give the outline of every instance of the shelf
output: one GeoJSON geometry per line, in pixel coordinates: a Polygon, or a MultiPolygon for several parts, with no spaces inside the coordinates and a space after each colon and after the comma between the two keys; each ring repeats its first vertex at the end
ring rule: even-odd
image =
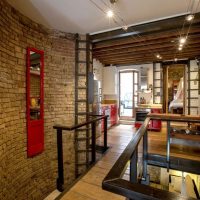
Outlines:
{"type": "Polygon", "coordinates": [[[30,110],[39,111],[40,111],[40,107],[30,107],[30,110]]]}
{"type": "Polygon", "coordinates": [[[30,70],[30,74],[33,75],[40,76],[40,71],[36,71],[30,70]]]}

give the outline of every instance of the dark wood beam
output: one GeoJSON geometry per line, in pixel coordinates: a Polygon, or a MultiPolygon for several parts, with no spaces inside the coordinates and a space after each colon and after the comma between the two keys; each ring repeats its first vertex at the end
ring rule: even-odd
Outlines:
{"type": "MultiPolygon", "coordinates": [[[[131,49],[139,48],[140,47],[142,48],[154,45],[178,45],[178,40],[176,35],[176,37],[172,36],[174,37],[169,37],[160,39],[150,40],[146,42],[138,42],[121,45],[116,46],[112,46],[108,48],[97,49],[93,49],[93,55],[98,54],[102,54],[111,52],[111,53],[123,50],[127,51],[131,49]]],[[[200,33],[199,34],[189,35],[187,39],[187,44],[193,44],[200,43],[200,33]]],[[[200,27],[199,30],[200,31],[200,27]]]]}
{"type": "MultiPolygon", "coordinates": [[[[129,27],[127,31],[125,31],[121,28],[116,30],[106,32],[92,35],[90,37],[92,42],[94,43],[102,41],[106,41],[116,39],[133,36],[138,34],[142,35],[142,34],[159,32],[162,30],[176,30],[180,28],[182,28],[183,22],[185,19],[186,15],[182,15],[184,16],[181,16],[170,18],[152,22],[147,23],[129,27]]],[[[193,22],[194,25],[199,23],[200,21],[200,13],[196,13],[195,18],[193,22]]],[[[186,23],[184,27],[188,27],[190,23],[186,23]]]]}
{"type": "MultiPolygon", "coordinates": [[[[180,35],[181,32],[183,36],[184,35],[187,34],[188,30],[188,27],[186,30],[186,28],[181,31],[180,29],[172,30],[165,30],[167,31],[160,30],[160,32],[149,34],[144,35],[141,37],[137,37],[137,36],[126,38],[109,41],[98,43],[93,44],[93,49],[101,49],[110,48],[108,47],[123,45],[133,43],[137,43],[146,42],[159,39],[163,39],[171,37],[176,37],[177,40],[180,35]]],[[[194,27],[193,25],[190,29],[189,35],[200,33],[200,24],[199,24],[194,27]]]]}
{"type": "Polygon", "coordinates": [[[100,61],[106,65],[110,65],[111,64],[115,65],[126,64],[131,64],[129,63],[134,64],[134,63],[136,64],[141,63],[139,64],[146,63],[159,62],[167,60],[174,60],[174,58],[181,59],[195,59],[195,57],[199,57],[200,55],[200,53],[199,53],[195,55],[191,54],[184,54],[178,55],[174,56],[176,55],[171,55],[170,57],[170,55],[163,57],[165,58],[161,60],[154,58],[156,57],[148,57],[126,58],[122,59],[124,58],[119,59],[107,60],[101,60],[100,58],[100,61]]]}
{"type": "Polygon", "coordinates": [[[117,55],[100,55],[94,57],[98,59],[100,59],[101,58],[105,60],[108,59],[112,59],[116,60],[121,58],[126,59],[134,57],[153,57],[151,56],[156,57],[156,53],[159,52],[159,53],[163,58],[168,55],[181,55],[185,53],[195,54],[199,54],[200,52],[200,46],[198,45],[199,46],[188,48],[190,47],[185,48],[181,51],[179,51],[173,47],[165,48],[160,47],[162,48],[157,49],[157,51],[153,51],[153,49],[145,50],[141,51],[131,52],[127,54],[128,53],[120,53],[117,55]]]}
{"type": "MultiPolygon", "coordinates": [[[[144,46],[140,47],[130,48],[118,50],[114,50],[109,52],[99,53],[97,52],[92,55],[95,57],[112,57],[123,55],[125,56],[136,53],[140,53],[142,54],[143,52],[147,53],[149,52],[154,53],[154,51],[156,55],[156,53],[160,53],[164,50],[171,50],[176,51],[178,47],[178,44],[170,43],[163,43],[165,44],[160,44],[144,46]]],[[[200,47],[200,41],[195,40],[195,41],[189,43],[189,41],[184,47],[183,51],[187,50],[188,49],[193,49],[200,47]]]]}

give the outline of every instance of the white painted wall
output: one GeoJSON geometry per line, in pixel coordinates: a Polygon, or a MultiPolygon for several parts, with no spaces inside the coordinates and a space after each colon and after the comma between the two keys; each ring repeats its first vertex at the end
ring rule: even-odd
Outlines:
{"type": "Polygon", "coordinates": [[[110,66],[108,67],[104,67],[103,70],[103,92],[104,96],[107,95],[117,95],[117,70],[116,66],[110,66]]]}
{"type": "Polygon", "coordinates": [[[99,60],[93,59],[93,66],[94,80],[97,80],[101,82],[101,86],[102,85],[103,79],[103,70],[104,66],[99,60]]]}
{"type": "Polygon", "coordinates": [[[153,84],[153,63],[149,64],[135,65],[128,66],[124,66],[118,67],[112,66],[103,68],[103,76],[102,81],[103,79],[103,88],[102,88],[104,96],[104,99],[113,99],[118,100],[119,96],[119,72],[125,70],[137,70],[139,73],[139,78],[140,76],[140,69],[141,67],[146,68],[148,68],[147,74],[148,76],[148,81],[147,79],[148,86],[151,84],[153,84]]]}

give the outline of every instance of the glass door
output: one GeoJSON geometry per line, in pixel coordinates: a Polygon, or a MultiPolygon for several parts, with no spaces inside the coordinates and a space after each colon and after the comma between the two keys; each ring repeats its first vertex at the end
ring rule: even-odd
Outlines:
{"type": "Polygon", "coordinates": [[[133,118],[134,114],[134,109],[136,106],[138,102],[138,72],[136,71],[123,71],[119,73],[120,84],[119,88],[120,92],[120,100],[119,98],[120,104],[120,118],[133,118]]]}

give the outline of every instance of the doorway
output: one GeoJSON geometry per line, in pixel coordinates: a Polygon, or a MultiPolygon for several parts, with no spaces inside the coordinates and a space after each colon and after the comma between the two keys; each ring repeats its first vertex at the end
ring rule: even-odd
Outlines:
{"type": "Polygon", "coordinates": [[[170,64],[172,65],[165,66],[164,69],[163,73],[164,81],[164,99],[163,106],[166,113],[179,114],[183,114],[186,112],[184,111],[185,105],[185,65],[183,64],[170,64]]]}
{"type": "Polygon", "coordinates": [[[120,119],[132,119],[134,116],[134,110],[138,102],[138,84],[139,80],[138,71],[122,71],[120,72],[119,73],[119,101],[120,105],[119,109],[120,119]]]}

